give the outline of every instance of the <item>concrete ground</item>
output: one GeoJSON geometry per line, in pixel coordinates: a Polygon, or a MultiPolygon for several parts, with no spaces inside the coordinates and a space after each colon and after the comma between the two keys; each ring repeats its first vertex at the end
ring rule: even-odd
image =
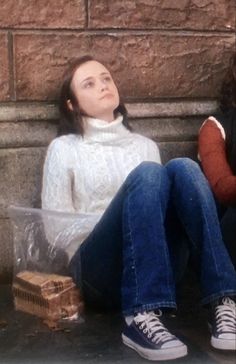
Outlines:
{"type": "MultiPolygon", "coordinates": [[[[116,313],[87,312],[76,324],[61,324],[56,332],[51,329],[39,318],[14,310],[10,286],[2,285],[0,289],[0,363],[5,364],[13,363],[22,364],[58,364],[65,363],[69,364],[80,363],[92,364],[99,363],[133,364],[140,363],[148,363],[148,361],[139,357],[135,352],[123,345],[121,341],[122,321],[120,314],[116,313]]],[[[168,327],[188,345],[189,353],[187,357],[175,360],[174,363],[199,364],[205,363],[210,364],[236,364],[236,358],[234,353],[220,352],[211,348],[209,343],[210,335],[207,329],[205,312],[196,302],[195,298],[190,294],[180,307],[178,316],[166,318],[168,327]]],[[[165,363],[173,363],[172,360],[165,363]]]]}

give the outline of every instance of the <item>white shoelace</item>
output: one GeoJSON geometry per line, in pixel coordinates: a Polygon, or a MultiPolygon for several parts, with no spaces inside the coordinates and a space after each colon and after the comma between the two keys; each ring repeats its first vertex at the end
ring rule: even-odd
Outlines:
{"type": "Polygon", "coordinates": [[[226,297],[222,300],[222,304],[217,306],[216,309],[216,325],[217,331],[233,333],[236,333],[236,304],[233,300],[228,297],[226,297]]]}
{"type": "Polygon", "coordinates": [[[147,336],[153,341],[151,342],[159,343],[160,341],[164,342],[175,339],[175,335],[174,337],[165,327],[162,323],[159,318],[162,314],[160,310],[160,314],[155,314],[153,311],[149,312],[145,312],[137,314],[138,315],[134,317],[135,322],[138,324],[140,329],[142,329],[143,333],[148,335],[147,336]]]}

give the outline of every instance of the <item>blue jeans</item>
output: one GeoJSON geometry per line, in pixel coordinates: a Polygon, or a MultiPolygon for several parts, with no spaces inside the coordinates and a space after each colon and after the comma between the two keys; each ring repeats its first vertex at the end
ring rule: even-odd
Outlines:
{"type": "Polygon", "coordinates": [[[124,315],[128,315],[145,310],[176,307],[175,286],[175,274],[179,259],[179,253],[181,249],[180,226],[188,238],[190,252],[199,269],[199,276],[202,292],[202,303],[206,304],[222,296],[236,294],[236,274],[222,240],[215,204],[210,188],[198,165],[190,159],[184,158],[171,159],[164,167],[154,162],[143,162],[130,173],[94,229],[72,258],[70,265],[71,273],[75,281],[82,290],[86,301],[106,307],[112,307],[121,304],[124,315]],[[180,223],[176,225],[176,214],[180,223]]]}

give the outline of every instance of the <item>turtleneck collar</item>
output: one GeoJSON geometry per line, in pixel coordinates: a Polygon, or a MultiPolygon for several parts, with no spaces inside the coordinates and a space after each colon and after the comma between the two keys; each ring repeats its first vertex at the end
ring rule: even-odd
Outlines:
{"type": "Polygon", "coordinates": [[[103,143],[109,142],[113,142],[122,138],[130,134],[130,131],[124,126],[122,122],[124,116],[120,115],[111,122],[89,117],[83,117],[85,128],[84,140],[103,143]]]}

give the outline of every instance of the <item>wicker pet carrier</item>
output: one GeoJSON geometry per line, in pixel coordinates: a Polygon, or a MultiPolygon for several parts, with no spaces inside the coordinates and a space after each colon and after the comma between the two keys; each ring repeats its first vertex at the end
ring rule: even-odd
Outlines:
{"type": "Polygon", "coordinates": [[[71,277],[58,275],[27,271],[24,271],[17,274],[13,283],[13,292],[14,302],[16,310],[23,311],[50,320],[56,320],[68,318],[81,313],[83,309],[83,304],[78,290],[72,280],[71,277]]]}

